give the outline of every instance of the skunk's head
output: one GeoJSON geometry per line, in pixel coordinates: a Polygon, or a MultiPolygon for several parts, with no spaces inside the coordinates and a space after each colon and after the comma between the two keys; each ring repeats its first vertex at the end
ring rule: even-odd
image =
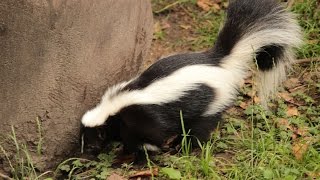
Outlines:
{"type": "Polygon", "coordinates": [[[120,141],[120,132],[121,120],[117,117],[119,116],[113,116],[109,118],[108,119],[105,124],[95,127],[85,127],[81,122],[80,133],[80,139],[81,151],[82,153],[95,154],[99,154],[101,151],[106,150],[107,146],[112,142],[116,141],[120,141]]]}
{"type": "Polygon", "coordinates": [[[83,127],[85,126],[81,125],[80,133],[80,137],[81,153],[92,154],[99,154],[103,149],[105,143],[106,145],[106,131],[104,131],[102,126],[98,127],[92,127],[94,128],[87,127],[83,127]]]}
{"type": "Polygon", "coordinates": [[[102,98],[100,103],[95,107],[84,114],[81,120],[82,125],[86,127],[95,127],[103,125],[106,121],[108,121],[109,117],[116,115],[125,105],[128,101],[127,95],[127,91],[123,91],[124,87],[130,82],[125,82],[118,84],[111,87],[106,91],[102,98]]]}

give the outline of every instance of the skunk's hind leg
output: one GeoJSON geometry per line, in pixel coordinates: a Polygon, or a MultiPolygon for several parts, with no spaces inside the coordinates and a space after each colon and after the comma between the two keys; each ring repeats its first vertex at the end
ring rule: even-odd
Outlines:
{"type": "Polygon", "coordinates": [[[212,132],[217,126],[219,122],[220,120],[221,122],[221,115],[220,113],[218,114],[214,114],[216,115],[202,117],[198,119],[195,119],[196,122],[190,124],[189,126],[190,132],[192,136],[192,145],[194,146],[198,146],[198,141],[202,143],[204,143],[210,140],[212,132]]]}

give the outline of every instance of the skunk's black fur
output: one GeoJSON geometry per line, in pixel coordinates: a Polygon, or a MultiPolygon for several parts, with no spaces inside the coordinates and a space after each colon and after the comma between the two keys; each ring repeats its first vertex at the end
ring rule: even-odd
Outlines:
{"type": "Polygon", "coordinates": [[[244,78],[251,65],[257,64],[260,74],[260,95],[264,102],[285,77],[285,69],[289,66],[293,58],[292,48],[298,47],[301,42],[300,29],[292,15],[274,0],[238,0],[230,3],[225,24],[220,32],[213,48],[205,52],[179,54],[160,59],[141,74],[132,80],[114,86],[108,89],[101,101],[95,108],[89,111],[83,116],[82,121],[84,127],[85,144],[96,138],[91,128],[95,128],[105,124],[109,129],[111,133],[107,133],[108,140],[120,140],[124,145],[125,152],[137,152],[143,145],[147,144],[150,150],[154,150],[156,146],[160,148],[165,140],[174,135],[182,133],[180,119],[180,109],[183,113],[183,117],[186,129],[201,141],[207,141],[220,119],[220,113],[233,103],[240,83],[244,78]],[[108,127],[108,122],[112,124],[112,128],[108,127]]]}

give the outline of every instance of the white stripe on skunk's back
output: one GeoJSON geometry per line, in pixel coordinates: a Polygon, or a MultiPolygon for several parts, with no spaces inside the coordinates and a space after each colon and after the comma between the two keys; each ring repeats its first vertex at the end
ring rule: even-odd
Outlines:
{"type": "MultiPolygon", "coordinates": [[[[219,112],[227,106],[231,105],[237,93],[237,90],[239,83],[245,76],[245,69],[241,70],[237,69],[238,70],[224,69],[220,67],[205,65],[190,65],[180,69],[168,76],[155,81],[145,88],[140,90],[123,91],[116,93],[112,92],[112,97],[107,91],[102,100],[95,108],[89,111],[83,116],[82,121],[83,125],[89,127],[93,127],[101,125],[106,121],[109,116],[118,113],[122,108],[136,104],[157,104],[159,105],[176,101],[183,96],[189,91],[194,89],[201,83],[206,84],[214,90],[216,94],[209,108],[204,115],[211,115],[219,112]]],[[[114,89],[123,89],[121,88],[111,88],[114,89]]]]}

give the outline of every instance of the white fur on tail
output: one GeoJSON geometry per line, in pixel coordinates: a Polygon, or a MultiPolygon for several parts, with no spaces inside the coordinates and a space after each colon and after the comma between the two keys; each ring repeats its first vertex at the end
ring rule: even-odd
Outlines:
{"type": "MultiPolygon", "coordinates": [[[[259,71],[258,78],[258,88],[259,96],[261,99],[261,103],[266,106],[268,98],[274,94],[277,89],[286,78],[286,70],[291,67],[291,65],[294,59],[294,54],[292,48],[299,47],[302,43],[302,38],[301,31],[300,27],[294,19],[292,14],[284,13],[282,18],[287,19],[279,26],[274,26],[266,27],[262,28],[261,26],[253,27],[236,45],[232,50],[231,54],[225,57],[223,61],[222,67],[231,71],[240,71],[243,69],[248,70],[255,56],[255,52],[257,52],[261,47],[273,44],[278,44],[283,46],[285,50],[284,54],[281,59],[278,60],[278,64],[273,67],[271,71],[259,71]],[[243,63],[247,63],[244,65],[243,63]]],[[[268,18],[277,18],[275,17],[265,17],[268,18]]]]}

